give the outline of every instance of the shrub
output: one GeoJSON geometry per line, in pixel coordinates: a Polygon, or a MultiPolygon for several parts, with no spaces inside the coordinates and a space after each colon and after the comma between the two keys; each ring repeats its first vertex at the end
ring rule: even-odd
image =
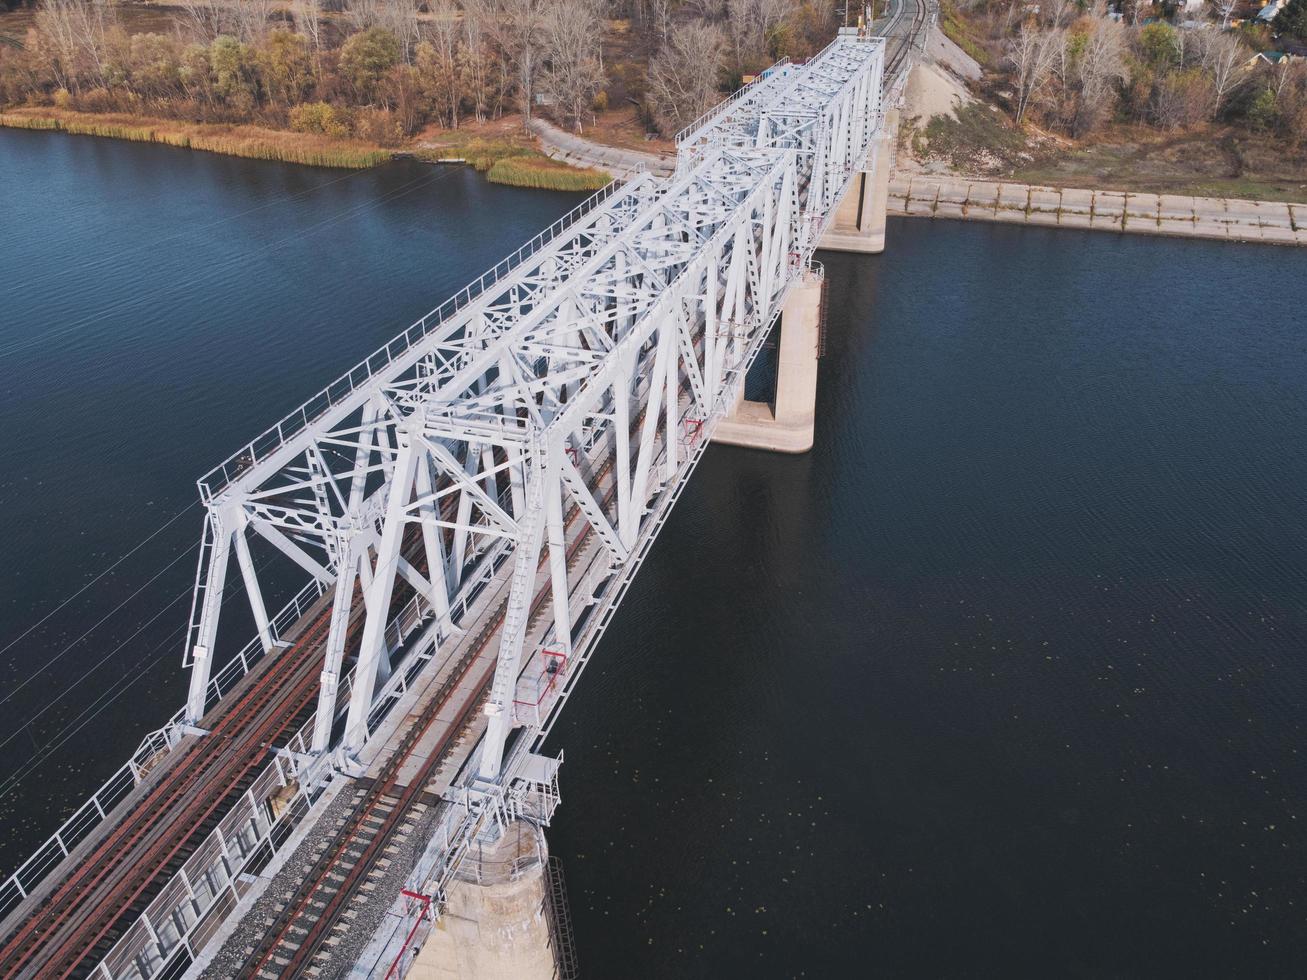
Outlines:
{"type": "Polygon", "coordinates": [[[320,134],[335,137],[343,137],[348,135],[349,127],[343,113],[327,102],[302,103],[291,108],[289,116],[292,130],[299,132],[320,134]]]}

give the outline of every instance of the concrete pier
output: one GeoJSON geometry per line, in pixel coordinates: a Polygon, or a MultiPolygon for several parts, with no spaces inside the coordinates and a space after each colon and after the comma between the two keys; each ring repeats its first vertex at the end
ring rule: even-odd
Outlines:
{"type": "Polygon", "coordinates": [[[542,830],[520,820],[510,825],[499,840],[471,852],[462,864],[456,883],[449,889],[446,908],[406,974],[412,980],[552,980],[557,974],[546,890],[547,848],[542,830]]]}
{"type": "Polygon", "coordinates": [[[791,453],[804,453],[813,446],[820,332],[821,303],[824,279],[821,273],[808,269],[791,289],[781,316],[777,363],[776,397],[772,404],[740,400],[733,414],[718,425],[712,441],[723,444],[791,453]]]}
{"type": "Polygon", "coordinates": [[[863,170],[855,176],[819,246],[824,250],[870,254],[883,252],[885,245],[885,227],[898,118],[897,109],[886,113],[884,130],[874,143],[863,170]]]}

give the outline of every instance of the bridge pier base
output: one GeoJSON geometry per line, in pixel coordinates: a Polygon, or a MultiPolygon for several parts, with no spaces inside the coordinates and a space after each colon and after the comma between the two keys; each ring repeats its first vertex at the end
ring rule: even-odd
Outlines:
{"type": "Polygon", "coordinates": [[[883,131],[873,145],[865,169],[856,175],[818,247],[823,250],[869,254],[879,253],[884,250],[889,181],[892,168],[898,117],[897,109],[886,113],[883,131]]]}
{"type": "Polygon", "coordinates": [[[475,845],[461,864],[456,880],[448,890],[445,909],[405,975],[412,980],[553,980],[556,974],[554,933],[551,927],[546,871],[548,854],[543,832],[527,822],[514,821],[495,842],[475,845]]]}
{"type": "Polygon", "coordinates": [[[811,449],[814,440],[815,408],[821,324],[821,306],[824,278],[820,272],[808,269],[791,288],[781,315],[777,362],[777,380],[774,404],[743,400],[743,385],[733,414],[719,423],[712,439],[717,443],[779,452],[802,453],[811,449]]]}

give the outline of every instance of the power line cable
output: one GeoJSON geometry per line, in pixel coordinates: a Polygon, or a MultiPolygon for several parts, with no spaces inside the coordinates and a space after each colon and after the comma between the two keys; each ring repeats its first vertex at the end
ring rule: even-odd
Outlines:
{"type": "Polygon", "coordinates": [[[4,654],[16,644],[30,634],[66,606],[111,572],[142,547],[169,527],[198,504],[198,501],[192,501],[132,548],[75,592],[71,594],[29,627],[0,648],[0,655],[4,654]]]}

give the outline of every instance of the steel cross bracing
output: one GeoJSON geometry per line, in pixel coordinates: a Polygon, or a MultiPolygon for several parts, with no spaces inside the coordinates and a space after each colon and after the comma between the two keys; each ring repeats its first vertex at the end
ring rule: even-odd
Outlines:
{"type": "MultiPolygon", "coordinates": [[[[449,600],[501,541],[513,551],[513,586],[501,635],[482,776],[497,776],[503,741],[516,722],[512,706],[534,569],[546,542],[557,539],[564,502],[578,506],[616,567],[626,562],[654,495],[676,479],[682,420],[693,417],[697,431],[728,412],[741,365],[780,309],[777,301],[814,249],[818,233],[879,128],[883,41],[843,36],[805,66],[786,65],[708,118],[685,139],[678,173],[664,182],[644,175],[610,194],[426,334],[395,353],[341,398],[324,392],[312,417],[303,409],[281,424],[265,450],[254,444],[200,481],[208,511],[187,654],[193,672],[188,717],[202,717],[231,553],[235,554],[264,650],[278,645],[251,553],[251,537],[275,549],[314,579],[334,586],[335,603],[312,748],[330,748],[350,601],[357,583],[367,611],[343,741],[346,751],[357,754],[369,736],[367,718],[376,684],[391,668],[384,637],[396,582],[404,580],[422,597],[438,644],[456,631],[449,619],[449,600]],[[612,506],[599,504],[593,479],[577,462],[579,453],[602,442],[609,447],[617,493],[612,506]],[[405,529],[420,525],[425,569],[401,555],[405,529]]],[[[556,646],[570,657],[569,584],[559,548],[550,548],[556,646]]]]}
{"type": "MultiPolygon", "coordinates": [[[[438,888],[450,878],[471,835],[521,810],[546,821],[557,801],[556,764],[535,754],[717,424],[730,412],[748,369],[882,124],[883,39],[843,35],[807,64],[781,66],[691,127],[682,138],[677,172],[667,180],[645,175],[595,196],[203,478],[198,485],[207,510],[185,659],[193,672],[183,722],[195,726],[238,677],[229,663],[211,680],[226,583],[239,570],[256,628],[255,646],[240,653],[240,673],[261,653],[274,656],[307,602],[330,592],[332,611],[316,712],[292,766],[301,777],[306,760],[357,757],[380,724],[376,706],[403,693],[414,671],[459,637],[469,603],[492,582],[503,580],[508,596],[485,714],[487,731],[465,776],[450,790],[465,803],[447,813],[428,868],[438,888]],[[255,547],[305,578],[307,584],[273,616],[265,599],[276,591],[252,552],[255,547]],[[564,511],[577,513],[599,550],[578,568],[568,567],[564,511]],[[352,596],[363,596],[362,637],[352,669],[345,662],[352,596]],[[540,565],[550,588],[542,626],[529,617],[540,565]],[[400,581],[414,597],[398,612],[393,601],[400,581]],[[549,665],[568,665],[557,679],[549,665]]],[[[112,961],[150,977],[207,912],[188,883],[185,909],[167,941],[147,927],[112,961]]]]}

